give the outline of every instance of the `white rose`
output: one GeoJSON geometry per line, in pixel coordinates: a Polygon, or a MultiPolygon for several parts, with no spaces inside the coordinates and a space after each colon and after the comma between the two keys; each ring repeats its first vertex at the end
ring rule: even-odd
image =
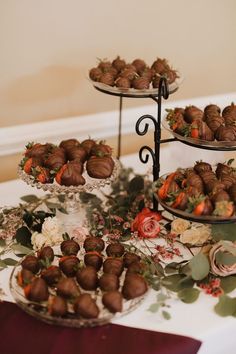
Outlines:
{"type": "Polygon", "coordinates": [[[35,232],[34,232],[31,237],[31,242],[33,246],[33,249],[36,250],[41,249],[43,246],[48,245],[48,240],[46,236],[41,233],[35,232]]]}
{"type": "Polygon", "coordinates": [[[171,231],[172,233],[181,234],[191,226],[189,225],[191,225],[189,221],[182,219],[178,218],[174,220],[173,220],[171,224],[171,231]]]}
{"type": "Polygon", "coordinates": [[[49,239],[56,240],[60,240],[63,232],[62,230],[62,226],[58,218],[56,217],[46,217],[42,226],[42,234],[48,238],[49,239]]]}
{"type": "Polygon", "coordinates": [[[51,243],[50,241],[51,245],[50,243],[51,246],[61,243],[63,241],[63,237],[62,234],[53,234],[51,238],[50,239],[51,243]]]}
{"type": "Polygon", "coordinates": [[[180,235],[180,241],[183,243],[187,243],[193,245],[199,245],[204,243],[209,239],[211,235],[211,231],[210,227],[206,225],[201,225],[203,226],[196,227],[192,227],[192,228],[185,231],[180,235]]]}

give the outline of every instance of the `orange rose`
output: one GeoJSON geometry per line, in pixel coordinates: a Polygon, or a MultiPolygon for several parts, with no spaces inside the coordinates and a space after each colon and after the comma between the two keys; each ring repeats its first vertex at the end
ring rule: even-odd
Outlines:
{"type": "Polygon", "coordinates": [[[151,211],[151,210],[147,208],[143,208],[141,212],[137,214],[131,226],[131,231],[137,231],[139,236],[139,237],[146,238],[153,238],[157,237],[160,231],[160,227],[159,222],[162,218],[160,213],[151,211]]]}

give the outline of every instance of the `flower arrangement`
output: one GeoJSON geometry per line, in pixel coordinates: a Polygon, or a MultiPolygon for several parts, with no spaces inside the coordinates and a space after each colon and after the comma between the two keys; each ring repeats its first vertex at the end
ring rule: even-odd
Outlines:
{"type": "MultiPolygon", "coordinates": [[[[89,231],[81,227],[73,231],[70,237],[75,238],[82,243],[88,234],[106,238],[108,242],[119,241],[129,250],[135,251],[142,256],[145,266],[142,271],[152,288],[157,291],[156,302],[151,305],[149,310],[155,312],[161,309],[163,315],[166,319],[170,318],[168,300],[175,297],[186,303],[192,303],[198,299],[200,292],[219,298],[214,309],[216,313],[222,316],[234,315],[236,311],[236,298],[227,295],[236,288],[236,229],[234,224],[204,225],[177,218],[170,218],[165,213],[152,210],[152,182],[145,176],[135,175],[132,170],[123,168],[117,181],[111,185],[111,191],[107,194],[80,193],[80,200],[86,209],[89,231]]],[[[59,195],[55,198],[50,195],[40,198],[31,195],[22,197],[23,203],[13,208],[3,208],[0,212],[0,269],[14,265],[17,261],[13,258],[8,258],[7,254],[12,251],[19,256],[40,248],[45,245],[54,245],[62,241],[64,231],[60,221],[56,216],[56,210],[66,212],[63,208],[63,196],[59,195]]]]}

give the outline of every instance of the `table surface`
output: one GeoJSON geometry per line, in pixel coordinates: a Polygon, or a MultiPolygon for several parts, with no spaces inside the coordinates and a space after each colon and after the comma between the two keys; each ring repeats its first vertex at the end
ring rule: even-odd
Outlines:
{"type": "MultiPolygon", "coordinates": [[[[218,300],[208,295],[201,294],[197,302],[189,305],[183,303],[177,299],[173,299],[169,302],[171,318],[170,320],[164,320],[159,313],[154,314],[146,310],[153,302],[154,304],[157,293],[151,290],[140,307],[131,313],[113,321],[113,323],[134,327],[188,336],[201,340],[203,344],[200,349],[199,354],[222,354],[223,351],[229,354],[235,353],[236,340],[235,337],[236,319],[230,317],[222,318],[214,313],[213,308],[218,300]]],[[[197,160],[204,160],[212,163],[225,160],[225,153],[221,152],[207,151],[193,148],[182,144],[178,142],[175,142],[161,147],[161,174],[174,170],[179,166],[184,167],[191,166],[197,160]]],[[[0,206],[15,205],[19,202],[22,195],[30,194],[45,195],[43,191],[34,189],[20,180],[13,180],[0,184],[0,206]]],[[[145,165],[140,162],[138,158],[138,154],[122,157],[121,160],[125,166],[133,167],[136,172],[141,173],[151,172],[151,162],[145,165]]],[[[6,294],[4,300],[13,301],[8,286],[9,275],[12,272],[10,267],[0,272],[0,288],[2,287],[6,294]]],[[[230,156],[234,157],[235,153],[233,151],[230,156]]],[[[220,106],[220,102],[216,102],[212,100],[210,102],[218,103],[220,106]]],[[[229,98],[230,103],[233,98],[229,98]]]]}

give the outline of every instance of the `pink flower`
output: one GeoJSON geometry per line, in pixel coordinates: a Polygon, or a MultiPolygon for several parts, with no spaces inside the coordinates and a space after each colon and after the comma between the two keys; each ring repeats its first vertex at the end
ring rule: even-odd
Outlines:
{"type": "Polygon", "coordinates": [[[136,231],[138,232],[138,236],[144,238],[153,238],[157,237],[160,231],[160,226],[159,222],[162,218],[160,213],[151,211],[149,208],[144,208],[141,212],[137,214],[134,220],[131,225],[131,230],[132,232],[136,231]]]}
{"type": "Polygon", "coordinates": [[[72,234],[71,235],[74,240],[81,244],[83,243],[87,235],[89,235],[89,232],[87,228],[83,227],[78,227],[72,230],[72,234]]]}

